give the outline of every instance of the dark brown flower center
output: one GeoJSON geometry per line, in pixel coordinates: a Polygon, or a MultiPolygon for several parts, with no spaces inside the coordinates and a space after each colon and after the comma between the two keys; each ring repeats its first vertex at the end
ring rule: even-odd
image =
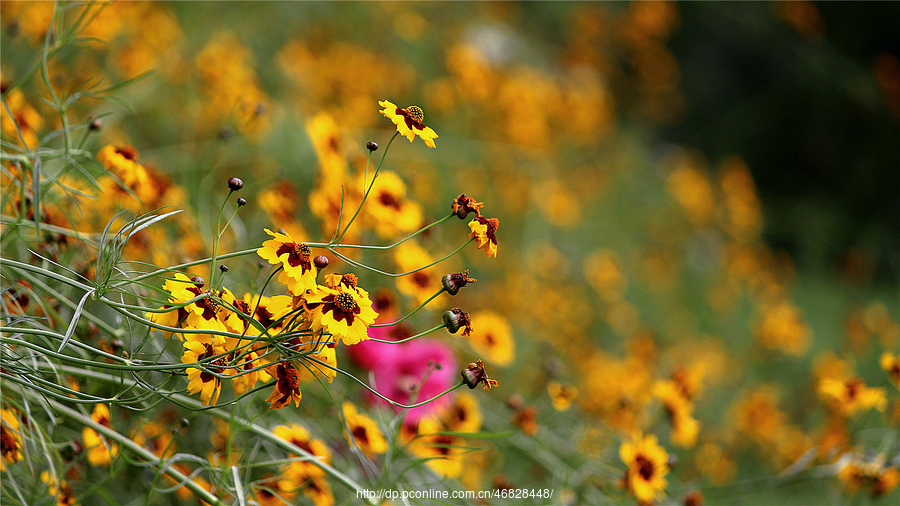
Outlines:
{"type": "Polygon", "coordinates": [[[278,372],[280,376],[280,380],[279,383],[283,383],[285,387],[284,392],[292,392],[298,388],[300,383],[300,380],[298,372],[293,366],[286,366],[283,364],[278,365],[278,372]]]}
{"type": "Polygon", "coordinates": [[[336,306],[346,313],[351,313],[358,306],[353,296],[349,293],[345,292],[341,292],[341,293],[335,296],[334,301],[335,306],[336,306]]]}
{"type": "Polygon", "coordinates": [[[17,449],[16,441],[13,435],[4,427],[0,426],[0,453],[5,457],[12,456],[13,460],[17,449]]]}
{"type": "Polygon", "coordinates": [[[638,466],[638,472],[644,480],[649,481],[653,478],[654,474],[654,463],[642,455],[638,455],[635,460],[638,466]]]}
{"type": "Polygon", "coordinates": [[[407,108],[406,110],[408,117],[417,123],[421,125],[424,119],[424,113],[422,109],[418,106],[412,105],[407,108]]]}

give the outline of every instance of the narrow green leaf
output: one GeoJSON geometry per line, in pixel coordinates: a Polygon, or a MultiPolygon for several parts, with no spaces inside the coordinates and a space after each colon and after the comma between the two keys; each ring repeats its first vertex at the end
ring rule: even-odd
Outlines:
{"type": "Polygon", "coordinates": [[[84,305],[89,297],[95,292],[92,288],[91,290],[87,291],[76,307],[71,321],[61,344],[57,352],[61,353],[76,329],[78,320],[79,320],[83,310],[84,305]]]}

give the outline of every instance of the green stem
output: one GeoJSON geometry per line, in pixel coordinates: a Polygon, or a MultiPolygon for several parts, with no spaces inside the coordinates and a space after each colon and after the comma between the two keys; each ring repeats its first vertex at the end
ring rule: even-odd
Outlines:
{"type": "MultiPolygon", "coordinates": [[[[172,399],[192,409],[198,410],[203,409],[208,413],[224,420],[233,420],[234,424],[238,425],[251,432],[269,441],[279,447],[291,453],[297,454],[307,459],[311,463],[346,486],[350,490],[354,492],[363,488],[351,478],[350,478],[312,454],[288,441],[282,439],[270,431],[244,418],[233,416],[231,412],[220,408],[211,408],[203,406],[201,402],[187,396],[175,393],[167,395],[172,399]]],[[[135,384],[133,380],[126,379],[73,367],[59,366],[57,369],[65,373],[89,377],[93,379],[120,384],[135,384]]],[[[377,504],[373,501],[366,498],[367,503],[374,506],[377,504]]],[[[42,368],[49,367],[42,364],[38,366],[42,368]]]]}
{"type": "MultiPolygon", "coordinates": [[[[221,500],[169,464],[166,459],[159,459],[155,454],[134,442],[132,439],[97,422],[80,412],[52,399],[42,398],[33,392],[23,389],[22,394],[31,398],[36,401],[46,402],[58,412],[102,434],[108,438],[117,442],[121,447],[126,448],[145,460],[159,471],[167,474],[178,483],[182,483],[201,499],[211,504],[218,505],[224,504],[221,500]]],[[[73,373],[80,371],[76,369],[73,373]]]]}
{"type": "Polygon", "coordinates": [[[372,338],[369,339],[370,341],[384,343],[394,344],[398,344],[413,340],[428,334],[446,326],[447,325],[443,323],[433,328],[410,337],[395,341],[391,341],[372,338]]]}
{"type": "Polygon", "coordinates": [[[385,148],[380,161],[373,175],[373,178],[367,190],[366,190],[360,203],[353,215],[345,227],[342,233],[337,237],[336,242],[340,242],[343,238],[358,215],[367,198],[370,193],[380,171],[380,169],[385,159],[387,153],[391,145],[399,134],[399,131],[394,133],[394,134],[385,148]]]}

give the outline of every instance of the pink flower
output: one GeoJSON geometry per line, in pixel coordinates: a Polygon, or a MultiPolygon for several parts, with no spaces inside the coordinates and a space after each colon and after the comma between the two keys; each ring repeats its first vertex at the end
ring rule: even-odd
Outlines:
{"type": "MultiPolygon", "coordinates": [[[[457,362],[451,349],[439,341],[416,340],[397,345],[377,343],[383,346],[394,348],[393,352],[386,350],[379,350],[380,357],[371,369],[375,389],[382,395],[399,403],[410,404],[429,399],[453,386],[456,382],[458,372],[457,362]]],[[[451,395],[446,395],[434,401],[407,411],[404,423],[408,425],[415,425],[421,417],[444,408],[451,401],[451,395]]],[[[385,404],[389,403],[370,393],[370,399],[385,404]]],[[[395,407],[396,412],[401,409],[395,407]]]]}

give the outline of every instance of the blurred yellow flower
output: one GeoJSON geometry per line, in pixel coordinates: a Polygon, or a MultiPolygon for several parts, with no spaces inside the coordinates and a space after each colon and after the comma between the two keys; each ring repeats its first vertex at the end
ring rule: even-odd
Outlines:
{"type": "Polygon", "coordinates": [[[387,442],[381,432],[374,420],[368,416],[358,412],[356,406],[349,402],[344,402],[342,406],[345,420],[345,436],[350,444],[359,448],[365,455],[370,456],[374,454],[383,454],[387,449],[387,442]]]}
{"type": "Polygon", "coordinates": [[[388,101],[379,101],[379,105],[384,108],[381,113],[395,124],[400,135],[405,136],[412,143],[417,134],[429,148],[436,148],[433,140],[439,136],[430,128],[423,124],[424,114],[421,108],[415,105],[402,109],[388,101]]]}
{"type": "Polygon", "coordinates": [[[622,460],[628,467],[625,478],[626,486],[643,505],[665,497],[664,490],[667,484],[665,476],[668,472],[668,453],[658,445],[656,436],[636,433],[629,442],[621,444],[619,453],[622,460]]]}
{"type": "Polygon", "coordinates": [[[823,378],[819,383],[817,390],[820,396],[834,408],[845,416],[849,416],[857,412],[874,408],[880,411],[884,411],[886,404],[886,393],[884,388],[867,387],[860,378],[852,378],[845,380],[830,378],[823,378]]]}
{"type": "MultiPolygon", "coordinates": [[[[118,455],[118,445],[114,443],[110,444],[105,437],[100,436],[95,430],[89,427],[84,427],[82,433],[83,445],[87,453],[87,458],[90,463],[95,466],[109,466],[111,458],[118,455]]],[[[90,418],[95,422],[107,428],[111,428],[110,415],[108,407],[103,404],[96,404],[90,418]]]]}
{"type": "Polygon", "coordinates": [[[880,358],[880,367],[887,373],[890,380],[899,390],[900,388],[900,355],[894,355],[888,351],[884,351],[880,358]]]}
{"type": "Polygon", "coordinates": [[[2,459],[0,459],[0,472],[6,472],[6,464],[11,464],[16,462],[22,460],[23,456],[21,449],[22,445],[21,440],[20,424],[18,419],[12,410],[3,408],[0,412],[0,416],[2,423],[0,426],[0,454],[2,454],[2,459]]]}
{"type": "Polygon", "coordinates": [[[487,361],[498,366],[505,367],[511,364],[515,357],[515,343],[511,326],[505,318],[498,313],[491,311],[485,311],[472,315],[473,329],[469,334],[468,341],[479,356],[485,357],[487,361]]]}
{"type": "Polygon", "coordinates": [[[547,390],[550,397],[553,408],[557,411],[562,412],[567,411],[570,409],[573,402],[578,396],[578,388],[570,384],[565,384],[555,381],[550,381],[547,385],[547,390]]]}
{"type": "Polygon", "coordinates": [[[872,496],[877,497],[891,492],[900,482],[900,471],[896,466],[885,466],[885,457],[882,453],[872,459],[854,458],[843,465],[838,473],[838,478],[844,485],[848,492],[853,493],[862,488],[870,489],[872,496]]]}
{"type": "Polygon", "coordinates": [[[48,486],[48,492],[50,496],[56,496],[57,499],[56,506],[73,506],[77,504],[75,497],[69,486],[65,480],[61,480],[57,481],[54,476],[50,475],[49,471],[42,471],[40,477],[42,482],[46,483],[48,486]]]}

